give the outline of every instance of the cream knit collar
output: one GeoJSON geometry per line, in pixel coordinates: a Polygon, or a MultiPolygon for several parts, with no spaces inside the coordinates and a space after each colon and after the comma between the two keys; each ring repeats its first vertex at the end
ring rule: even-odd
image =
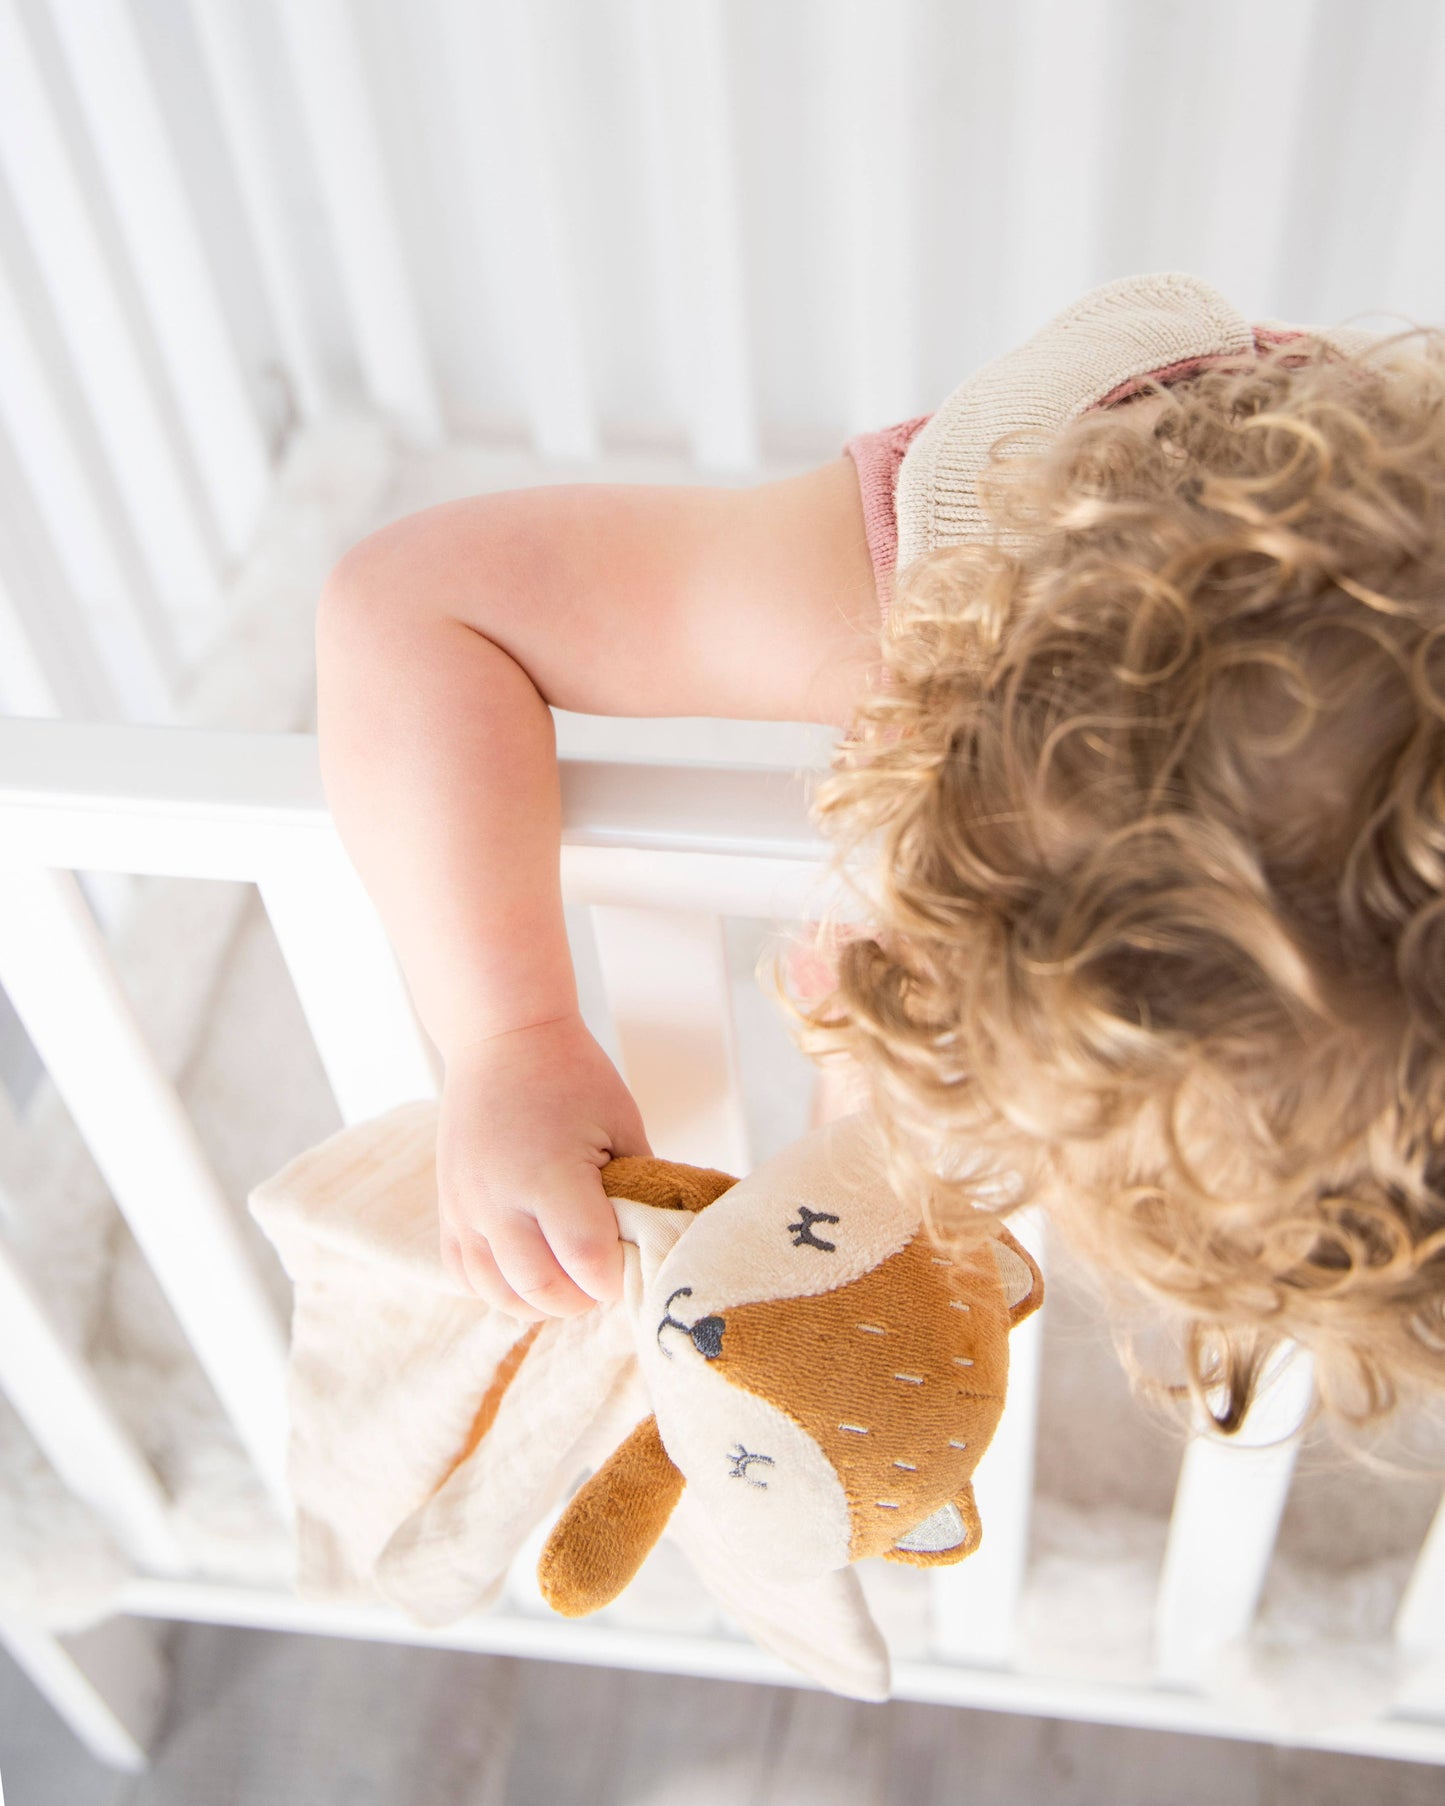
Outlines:
{"type": "Polygon", "coordinates": [[[1191,359],[1252,352],[1255,343],[1251,324],[1211,285],[1187,273],[1165,272],[1122,278],[1095,288],[1053,318],[1024,343],[979,368],[958,386],[910,443],[895,486],[899,571],[927,551],[985,535],[989,530],[975,490],[995,439],[1011,429],[1026,428],[1047,436],[1130,380],[1191,359]]]}

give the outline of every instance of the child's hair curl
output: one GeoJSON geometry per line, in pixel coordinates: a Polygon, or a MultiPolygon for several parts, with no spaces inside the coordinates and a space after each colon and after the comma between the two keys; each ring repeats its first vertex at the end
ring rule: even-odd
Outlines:
{"type": "Polygon", "coordinates": [[[795,1009],[810,1053],[848,1053],[860,1064],[896,1180],[919,1196],[936,1235],[963,1244],[973,1207],[1006,1212],[1038,1199],[1098,1270],[1128,1280],[1185,1320],[1186,1395],[1226,1434],[1242,1423],[1267,1358],[1288,1338],[1313,1353],[1319,1407],[1357,1427],[1379,1422],[1401,1401],[1445,1389],[1445,332],[1417,327],[1348,357],[1311,335],[1208,369],[1169,390],[1152,429],[1114,409],[1086,413],[1044,446],[1000,441],[981,491],[993,536],[926,555],[902,573],[884,653],[888,681],[863,704],[816,799],[820,819],[866,892],[872,931],[843,943],[831,992],[795,1009]]]}

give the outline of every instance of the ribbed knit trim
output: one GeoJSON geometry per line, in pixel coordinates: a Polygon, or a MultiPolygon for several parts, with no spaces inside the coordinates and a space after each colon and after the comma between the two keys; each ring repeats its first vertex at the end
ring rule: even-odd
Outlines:
{"type": "Polygon", "coordinates": [[[882,621],[887,619],[893,596],[894,572],[897,560],[897,534],[895,492],[901,464],[911,441],[931,416],[922,414],[891,426],[855,435],[845,443],[844,452],[852,458],[857,469],[868,546],[873,567],[882,621]]]}
{"type": "Polygon", "coordinates": [[[1020,427],[1047,439],[1076,415],[1122,391],[1144,373],[1254,351],[1252,326],[1212,286],[1187,273],[1165,272],[1121,279],[1090,290],[1021,345],[986,364],[960,384],[913,439],[900,467],[896,492],[899,571],[927,551],[984,535],[989,529],[975,489],[996,439],[1020,427]]]}

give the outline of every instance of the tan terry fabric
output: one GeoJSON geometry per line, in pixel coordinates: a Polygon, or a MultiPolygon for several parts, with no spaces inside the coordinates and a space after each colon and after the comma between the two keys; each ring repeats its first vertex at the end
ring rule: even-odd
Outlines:
{"type": "Polygon", "coordinates": [[[589,1614],[612,1601],[635,1576],[645,1557],[661,1534],[683,1490],[684,1480],[663,1447],[654,1415],[649,1415],[579,1490],[546,1543],[537,1567],[542,1596],[561,1615],[572,1617],[589,1614]]]}

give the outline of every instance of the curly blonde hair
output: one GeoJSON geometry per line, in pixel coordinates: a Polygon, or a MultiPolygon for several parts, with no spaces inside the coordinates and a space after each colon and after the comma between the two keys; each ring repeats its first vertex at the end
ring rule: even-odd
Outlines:
{"type": "Polygon", "coordinates": [[[804,1048],[857,1061],[898,1182],[918,1195],[935,1235],[962,1248],[977,1208],[1006,1213],[1038,1200],[1097,1270],[1164,1304],[1183,1334],[1184,1383],[1161,1389],[1229,1434],[1241,1425],[1268,1357],[1291,1339],[1314,1355],[1317,1411],[1362,1428],[1445,1383],[1445,331],[1415,328],[1348,357],[1312,334],[1207,370],[1170,389],[1150,430],[1112,409],[1081,415],[1050,442],[1000,441],[979,493],[994,530],[986,541],[936,550],[903,571],[884,649],[886,680],[863,704],[817,797],[818,816],[866,898],[872,931],[843,943],[830,992],[793,1008],[804,1048]]]}

